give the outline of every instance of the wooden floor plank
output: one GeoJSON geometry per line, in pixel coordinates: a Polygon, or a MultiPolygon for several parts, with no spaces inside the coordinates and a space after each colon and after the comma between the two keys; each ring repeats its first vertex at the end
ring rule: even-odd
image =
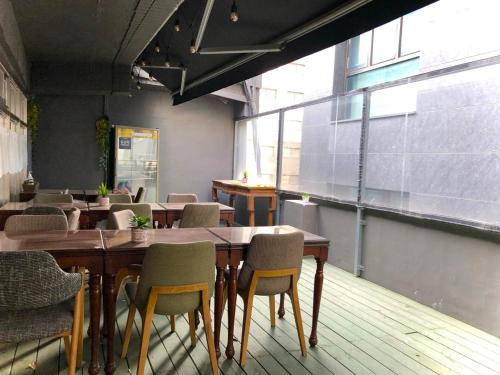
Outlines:
{"type": "Polygon", "coordinates": [[[35,374],[38,375],[53,375],[59,373],[67,373],[67,362],[61,372],[59,368],[61,339],[47,338],[49,339],[43,339],[39,341],[35,374]]]}

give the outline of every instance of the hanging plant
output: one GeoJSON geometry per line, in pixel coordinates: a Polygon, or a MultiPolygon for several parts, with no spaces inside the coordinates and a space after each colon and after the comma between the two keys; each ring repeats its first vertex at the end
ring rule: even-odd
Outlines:
{"type": "Polygon", "coordinates": [[[27,106],[27,127],[30,134],[30,138],[33,145],[35,143],[38,136],[39,126],[39,105],[35,98],[31,97],[28,101],[27,106]]]}
{"type": "Polygon", "coordinates": [[[100,150],[100,154],[99,158],[98,163],[99,168],[106,172],[108,164],[110,143],[109,142],[110,124],[109,120],[107,116],[103,116],[96,120],[96,141],[98,145],[100,150]]]}

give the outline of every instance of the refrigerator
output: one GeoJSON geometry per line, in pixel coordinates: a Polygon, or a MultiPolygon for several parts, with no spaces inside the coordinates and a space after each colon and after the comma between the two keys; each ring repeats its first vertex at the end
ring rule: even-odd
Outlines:
{"type": "Polygon", "coordinates": [[[113,134],[114,132],[114,165],[112,169],[114,177],[113,186],[119,189],[127,188],[132,194],[136,194],[139,187],[145,187],[145,202],[158,202],[159,178],[158,172],[159,156],[159,129],[153,129],[118,125],[114,125],[113,134]]]}

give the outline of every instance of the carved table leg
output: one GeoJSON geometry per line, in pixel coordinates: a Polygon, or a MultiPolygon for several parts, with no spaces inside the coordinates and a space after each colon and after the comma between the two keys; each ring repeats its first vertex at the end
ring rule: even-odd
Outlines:
{"type": "Polygon", "coordinates": [[[314,347],[318,343],[317,336],[317,327],[320,305],[322,292],[323,282],[323,268],[325,261],[320,259],[316,257],[317,268],[316,270],[314,288],[313,309],[312,324],[311,333],[309,339],[310,345],[314,347]]]}
{"type": "Polygon", "coordinates": [[[101,304],[101,275],[96,273],[90,273],[89,278],[89,288],[90,310],[90,320],[89,331],[91,350],[91,358],[88,372],[92,375],[96,375],[99,373],[100,367],[98,360],[99,340],[100,318],[101,304]]]}
{"type": "Polygon", "coordinates": [[[114,352],[114,338],[115,328],[116,306],[115,274],[105,274],[103,282],[104,292],[104,318],[106,322],[107,330],[107,352],[105,370],[106,375],[112,375],[115,369],[114,352]]]}
{"type": "Polygon", "coordinates": [[[230,266],[230,276],[228,284],[228,338],[226,350],[226,357],[230,359],[233,358],[234,354],[233,338],[234,334],[234,326],[236,306],[237,290],[237,266],[230,266]]]}
{"type": "Polygon", "coordinates": [[[214,318],[214,338],[215,346],[217,357],[220,357],[220,335],[221,325],[223,313],[223,304],[224,282],[224,268],[217,266],[217,272],[215,288],[215,295],[214,318]]]}
{"type": "Polygon", "coordinates": [[[247,208],[249,216],[249,226],[255,226],[255,214],[254,201],[254,197],[250,195],[248,196],[247,197],[247,208]]]}
{"type": "Polygon", "coordinates": [[[280,296],[280,303],[278,311],[278,315],[280,319],[284,318],[285,314],[285,306],[284,308],[285,300],[285,293],[281,293],[280,296]]]}

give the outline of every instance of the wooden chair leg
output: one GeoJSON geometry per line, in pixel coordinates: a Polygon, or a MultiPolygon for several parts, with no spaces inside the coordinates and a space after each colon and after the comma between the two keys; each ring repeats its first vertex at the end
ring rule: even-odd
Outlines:
{"type": "Polygon", "coordinates": [[[136,307],[134,303],[131,302],[129,308],[129,312],[127,320],[127,322],[125,330],[123,343],[121,355],[121,358],[125,358],[127,354],[130,340],[136,311],[136,307]]]}
{"type": "Polygon", "coordinates": [[[218,375],[218,366],[215,348],[214,340],[211,323],[210,309],[208,301],[208,293],[205,289],[202,293],[202,316],[207,342],[212,371],[214,375],[218,375]]]}
{"type": "Polygon", "coordinates": [[[244,314],[242,332],[241,346],[240,359],[240,366],[244,366],[246,364],[247,356],[247,350],[249,335],[249,331],[251,320],[253,304],[254,292],[250,290],[244,300],[244,314]]]}
{"type": "Polygon", "coordinates": [[[196,345],[196,337],[197,339],[196,333],[195,320],[194,311],[188,313],[189,328],[190,332],[191,343],[191,347],[195,347],[196,345]]]}
{"type": "Polygon", "coordinates": [[[270,315],[271,327],[275,327],[276,323],[276,319],[275,317],[276,313],[275,308],[275,296],[273,295],[274,296],[269,296],[269,301],[270,315]]]}
{"type": "Polygon", "coordinates": [[[151,331],[153,314],[154,314],[154,305],[153,308],[147,308],[145,312],[141,314],[142,318],[142,332],[140,340],[140,347],[138,360],[137,367],[137,375],[144,375],[145,364],[147,359],[148,349],[151,331]]]}
{"type": "Polygon", "coordinates": [[[83,294],[83,287],[78,293],[76,299],[73,325],[71,338],[69,358],[68,367],[68,375],[74,375],[76,370],[76,365],[78,352],[79,338],[79,334],[81,327],[82,312],[83,294]]]}
{"type": "Polygon", "coordinates": [[[298,334],[302,355],[305,357],[307,356],[307,347],[306,349],[304,334],[300,307],[298,295],[297,283],[297,279],[298,278],[294,277],[292,283],[292,302],[295,321],[296,326],[298,334]]]}
{"type": "Polygon", "coordinates": [[[67,336],[63,336],[65,351],[66,358],[67,362],[68,367],[69,366],[70,360],[70,337],[68,334],[67,336]]]}
{"type": "Polygon", "coordinates": [[[81,310],[81,316],[78,337],[77,359],[77,367],[80,368],[82,367],[83,354],[83,350],[84,322],[84,296],[82,299],[81,307],[80,312],[81,310]]]}
{"type": "Polygon", "coordinates": [[[171,330],[171,332],[175,332],[176,328],[176,326],[175,315],[170,315],[169,318],[171,330]]]}

